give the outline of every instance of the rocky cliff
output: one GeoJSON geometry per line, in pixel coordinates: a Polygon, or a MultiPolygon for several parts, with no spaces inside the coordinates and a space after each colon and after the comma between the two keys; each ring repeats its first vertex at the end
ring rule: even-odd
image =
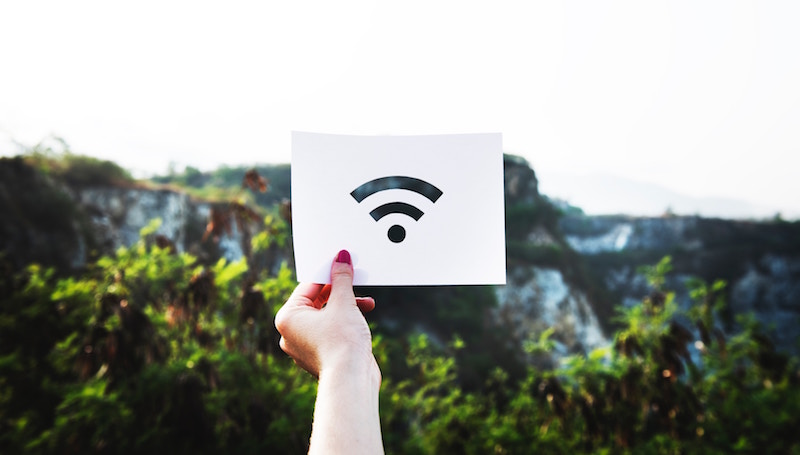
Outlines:
{"type": "MultiPolygon", "coordinates": [[[[800,230],[797,223],[759,223],[684,217],[651,218],[566,216],[539,193],[535,173],[523,159],[507,156],[505,166],[508,285],[492,289],[484,298],[494,301],[480,308],[483,332],[500,334],[510,351],[519,352],[546,329],[555,328],[556,355],[590,350],[608,343],[614,305],[639,301],[648,291],[645,281],[637,273],[637,266],[657,263],[666,254],[672,255],[676,270],[669,284],[676,289],[683,305],[691,305],[685,283],[692,277],[728,280],[730,293],[729,320],[733,325],[735,313],[753,312],[760,321],[776,326],[776,344],[785,349],[797,349],[800,282],[800,230]]],[[[176,190],[137,186],[69,186],[37,173],[19,160],[1,160],[0,209],[5,217],[0,248],[18,266],[31,260],[68,268],[80,267],[100,255],[137,241],[139,230],[155,217],[163,220],[158,233],[171,240],[179,251],[188,251],[211,260],[221,256],[234,261],[242,256],[242,235],[233,224],[231,232],[220,237],[218,242],[201,242],[213,205],[176,190]]],[[[382,324],[404,330],[415,327],[445,338],[444,325],[458,326],[457,316],[441,315],[436,319],[399,323],[415,311],[394,311],[404,304],[398,295],[419,300],[422,292],[450,300],[457,299],[460,291],[435,291],[428,289],[419,292],[377,290],[382,297],[382,324]]],[[[278,173],[288,186],[288,167],[283,166],[278,173]]],[[[275,260],[291,258],[291,251],[285,250],[275,260]]],[[[479,330],[470,325],[458,330],[479,330]]],[[[271,194],[276,200],[285,195],[271,194]]]]}
{"type": "Polygon", "coordinates": [[[519,351],[523,352],[526,344],[537,339],[548,328],[554,328],[555,352],[557,356],[578,352],[585,352],[608,343],[608,338],[601,325],[585,289],[570,280],[569,264],[552,258],[562,256],[569,248],[558,229],[557,220],[560,213],[538,192],[538,182],[534,172],[526,161],[516,157],[506,156],[504,172],[507,236],[507,285],[496,287],[497,306],[491,313],[495,324],[505,330],[519,351]]]}
{"type": "MultiPolygon", "coordinates": [[[[230,231],[221,236],[204,240],[205,230],[213,210],[225,209],[226,203],[216,203],[191,197],[184,192],[159,185],[145,185],[134,182],[95,185],[79,184],[46,175],[34,169],[19,158],[0,160],[0,212],[3,216],[0,226],[0,252],[16,269],[33,262],[55,267],[62,272],[76,271],[102,255],[113,253],[117,248],[134,244],[139,238],[139,231],[155,219],[160,219],[161,223],[156,233],[180,252],[189,252],[207,261],[214,261],[221,257],[232,261],[243,257],[242,234],[237,223],[229,223],[230,231]]],[[[250,220],[246,223],[252,232],[257,229],[258,222],[250,220]]]]}
{"type": "Polygon", "coordinates": [[[666,287],[675,290],[680,306],[689,307],[692,303],[687,286],[694,278],[706,281],[723,280],[727,283],[728,307],[724,309],[726,329],[735,328],[737,315],[752,314],[770,334],[778,349],[794,351],[800,350],[800,260],[800,223],[777,221],[762,222],[682,217],[637,218],[622,216],[566,216],[561,219],[559,225],[568,244],[581,255],[593,276],[597,278],[610,302],[631,305],[647,293],[647,282],[636,272],[639,266],[652,264],[667,255],[671,256],[674,268],[666,287]]]}

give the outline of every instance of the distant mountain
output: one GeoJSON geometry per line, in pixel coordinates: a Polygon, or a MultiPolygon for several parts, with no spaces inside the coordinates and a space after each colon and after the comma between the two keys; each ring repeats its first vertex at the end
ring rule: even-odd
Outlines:
{"type": "MultiPolygon", "coordinates": [[[[620,214],[639,216],[659,216],[669,211],[674,214],[737,219],[757,219],[772,218],[781,210],[777,208],[760,205],[737,199],[720,197],[694,197],[685,195],[656,184],[638,181],[608,174],[597,174],[579,175],[563,173],[548,173],[538,172],[541,192],[552,198],[561,199],[573,206],[580,207],[586,214],[597,215],[620,214]]],[[[782,213],[783,218],[800,218],[800,213],[782,213]]]]}

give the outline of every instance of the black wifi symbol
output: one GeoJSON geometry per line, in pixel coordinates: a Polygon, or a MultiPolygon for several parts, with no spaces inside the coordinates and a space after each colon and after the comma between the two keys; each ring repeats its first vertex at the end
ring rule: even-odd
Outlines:
{"type": "MultiPolygon", "coordinates": [[[[390,189],[403,189],[413,191],[424,196],[434,203],[444,193],[433,185],[423,180],[405,176],[388,176],[372,180],[361,185],[349,194],[359,203],[369,196],[377,192],[390,189]]],[[[401,213],[409,216],[418,221],[424,213],[418,208],[410,204],[402,202],[391,202],[382,205],[371,211],[370,214],[376,222],[390,213],[401,213]]],[[[405,229],[399,225],[392,225],[388,231],[388,238],[395,243],[401,242],[405,239],[406,233],[405,229]]]]}

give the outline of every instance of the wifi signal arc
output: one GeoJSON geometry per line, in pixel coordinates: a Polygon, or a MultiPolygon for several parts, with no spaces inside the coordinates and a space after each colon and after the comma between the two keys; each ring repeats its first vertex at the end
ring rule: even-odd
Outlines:
{"type": "Polygon", "coordinates": [[[353,198],[359,203],[369,196],[383,190],[394,189],[403,189],[415,192],[424,196],[432,202],[436,202],[443,193],[440,189],[429,183],[423,180],[411,177],[403,176],[388,176],[372,180],[361,185],[350,193],[353,198]]]}
{"type": "Polygon", "coordinates": [[[419,209],[409,204],[402,202],[390,202],[382,205],[372,210],[370,214],[375,221],[377,221],[389,214],[396,213],[401,213],[410,216],[416,221],[420,219],[424,213],[419,209]]]}

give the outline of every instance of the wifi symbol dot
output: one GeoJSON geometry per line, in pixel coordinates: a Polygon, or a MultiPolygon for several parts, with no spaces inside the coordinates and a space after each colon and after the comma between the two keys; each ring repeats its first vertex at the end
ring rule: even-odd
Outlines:
{"type": "MultiPolygon", "coordinates": [[[[349,194],[359,203],[368,197],[380,191],[391,189],[401,189],[415,192],[424,196],[432,202],[436,202],[443,192],[433,185],[423,180],[405,176],[388,176],[372,180],[361,185],[349,194]]],[[[376,222],[387,215],[395,213],[405,214],[417,221],[424,215],[423,211],[413,205],[403,202],[389,202],[372,210],[370,214],[376,222]]],[[[406,237],[406,228],[396,224],[389,228],[387,233],[389,240],[395,243],[401,243],[406,237]]]]}
{"type": "Polygon", "coordinates": [[[405,229],[399,225],[394,225],[389,228],[388,233],[388,237],[392,242],[397,243],[401,242],[405,239],[406,233],[405,229]]]}

